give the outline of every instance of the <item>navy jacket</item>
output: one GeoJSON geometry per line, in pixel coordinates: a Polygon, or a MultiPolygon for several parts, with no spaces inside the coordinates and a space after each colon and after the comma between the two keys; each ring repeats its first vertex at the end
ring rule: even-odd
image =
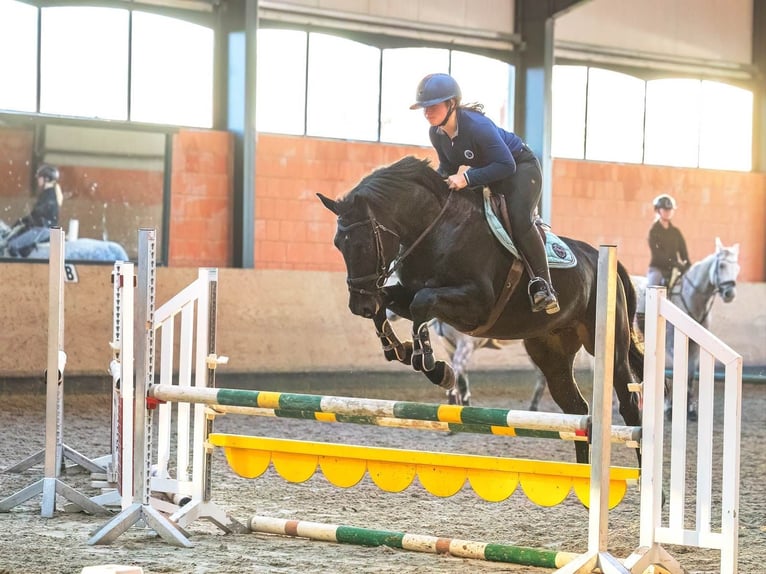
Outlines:
{"type": "Polygon", "coordinates": [[[488,118],[479,112],[465,108],[458,108],[455,113],[457,114],[457,133],[453,140],[440,128],[433,125],[429,131],[430,140],[438,155],[439,161],[438,172],[444,176],[454,175],[462,164],[471,167],[465,174],[470,186],[481,186],[496,182],[511,176],[516,172],[516,163],[513,157],[524,149],[524,143],[520,137],[497,126],[488,118]]]}

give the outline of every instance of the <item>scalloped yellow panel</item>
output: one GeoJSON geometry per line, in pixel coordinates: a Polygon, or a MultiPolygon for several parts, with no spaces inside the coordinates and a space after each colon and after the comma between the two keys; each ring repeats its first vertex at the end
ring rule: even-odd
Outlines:
{"type": "MultiPolygon", "coordinates": [[[[620,503],[627,491],[627,482],[623,480],[611,480],[609,484],[609,489],[608,508],[612,509],[620,503]]],[[[574,479],[573,488],[577,497],[586,507],[590,507],[590,484],[589,480],[583,479],[574,479]]]]}
{"type": "Polygon", "coordinates": [[[480,469],[471,469],[468,473],[468,479],[473,489],[480,498],[492,502],[498,502],[506,499],[511,496],[516,489],[518,484],[518,473],[480,469]]]}
{"type": "Polygon", "coordinates": [[[549,507],[560,504],[568,495],[570,491],[572,483],[572,478],[567,476],[543,475],[538,475],[526,473],[521,473],[519,477],[519,481],[524,492],[530,501],[540,506],[549,507]]]}
{"type": "Polygon", "coordinates": [[[427,491],[434,495],[442,497],[448,497],[452,496],[460,490],[465,483],[467,473],[466,469],[461,468],[437,466],[417,465],[417,474],[421,483],[427,491]]]}
{"type": "Polygon", "coordinates": [[[271,453],[267,451],[259,451],[243,448],[226,447],[224,450],[227,461],[229,465],[236,474],[245,478],[255,478],[263,474],[268,468],[271,458],[271,453]]]}
{"type": "Polygon", "coordinates": [[[320,456],[319,460],[319,464],[322,471],[327,480],[334,485],[343,488],[348,488],[355,485],[362,479],[367,468],[367,463],[363,460],[335,457],[320,456]]]}
{"type": "Polygon", "coordinates": [[[389,492],[400,492],[406,489],[412,482],[416,474],[416,465],[398,462],[376,461],[368,461],[368,471],[371,478],[376,485],[383,490],[389,492]]]}
{"type": "Polygon", "coordinates": [[[276,451],[272,453],[272,462],[274,467],[282,478],[291,482],[298,483],[308,480],[315,473],[318,462],[318,456],[313,454],[303,454],[280,452],[276,451]]]}

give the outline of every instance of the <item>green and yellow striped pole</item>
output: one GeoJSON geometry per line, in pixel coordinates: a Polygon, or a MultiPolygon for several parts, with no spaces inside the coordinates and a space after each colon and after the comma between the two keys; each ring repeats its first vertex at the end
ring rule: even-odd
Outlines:
{"type": "Polygon", "coordinates": [[[261,516],[253,516],[250,521],[250,529],[254,532],[305,538],[313,540],[368,546],[383,546],[412,551],[437,554],[446,554],[457,557],[509,563],[546,568],[560,568],[580,555],[572,553],[500,544],[488,543],[384,530],[362,528],[305,521],[291,520],[261,516]]]}

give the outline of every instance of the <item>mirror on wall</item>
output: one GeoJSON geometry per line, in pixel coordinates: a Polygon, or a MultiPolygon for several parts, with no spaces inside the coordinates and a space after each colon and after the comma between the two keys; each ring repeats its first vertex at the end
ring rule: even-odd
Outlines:
{"type": "Polygon", "coordinates": [[[109,126],[95,127],[64,123],[4,122],[0,119],[0,255],[3,260],[39,260],[48,258],[46,224],[58,214],[58,223],[66,232],[66,258],[70,261],[110,261],[137,258],[137,229],[141,227],[157,228],[160,245],[162,240],[166,162],[168,134],[156,131],[128,130],[109,126]]]}

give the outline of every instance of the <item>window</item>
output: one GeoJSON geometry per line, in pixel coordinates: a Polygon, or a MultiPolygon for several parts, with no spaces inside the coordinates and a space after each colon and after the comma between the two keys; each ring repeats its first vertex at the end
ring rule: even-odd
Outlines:
{"type": "Polygon", "coordinates": [[[587,67],[581,66],[566,66],[558,65],[553,68],[552,87],[552,155],[558,157],[581,159],[585,158],[585,127],[586,113],[587,67]]]}
{"type": "Polygon", "coordinates": [[[752,121],[753,95],[750,91],[718,82],[693,79],[664,79],[645,82],[639,79],[614,72],[581,66],[556,65],[553,72],[552,155],[557,157],[665,165],[669,166],[748,171],[752,169],[752,121]]]}
{"type": "Polygon", "coordinates": [[[42,8],[41,41],[41,78],[40,111],[44,113],[121,120],[127,119],[127,103],[129,11],[118,9],[83,7],[42,8]]]}
{"type": "Polygon", "coordinates": [[[310,33],[309,44],[306,131],[307,135],[363,140],[374,141],[378,140],[378,114],[380,49],[326,34],[310,33]]]}
{"type": "Polygon", "coordinates": [[[37,103],[37,23],[38,9],[25,3],[8,0],[0,0],[0,78],[3,78],[0,94],[0,109],[4,109],[29,112],[35,112],[37,103]]]}
{"type": "Polygon", "coordinates": [[[697,167],[700,123],[700,106],[701,100],[700,81],[691,79],[666,79],[647,82],[646,115],[646,148],[645,163],[685,167],[697,167]]]}
{"type": "Polygon", "coordinates": [[[414,104],[417,85],[426,74],[437,72],[447,72],[449,68],[449,51],[444,49],[424,48],[402,48],[383,50],[382,71],[381,106],[380,118],[381,126],[380,140],[386,142],[426,146],[431,144],[428,135],[428,124],[422,114],[422,110],[410,110],[410,105],[414,104]]]}
{"type": "Polygon", "coordinates": [[[131,119],[135,121],[203,127],[211,127],[213,111],[213,53],[214,37],[212,29],[171,18],[135,11],[133,17],[131,119]]]}
{"type": "Polygon", "coordinates": [[[306,60],[307,32],[297,31],[265,29],[258,31],[256,107],[256,129],[259,131],[301,135],[305,133],[305,104],[306,82],[305,76],[306,60]]]}
{"type": "Polygon", "coordinates": [[[743,89],[712,81],[701,81],[701,119],[699,150],[699,166],[704,168],[748,171],[752,169],[752,125],[753,93],[743,89]]]}
{"type": "Polygon", "coordinates": [[[591,160],[641,163],[643,155],[643,122],[645,87],[643,80],[620,73],[594,68],[590,68],[588,78],[585,158],[591,160]]]}
{"type": "Polygon", "coordinates": [[[451,73],[461,87],[463,103],[479,102],[483,104],[485,114],[497,125],[511,131],[513,130],[514,116],[510,95],[514,90],[513,73],[513,67],[504,62],[494,59],[469,53],[457,51],[452,51],[451,58],[451,73]]]}

